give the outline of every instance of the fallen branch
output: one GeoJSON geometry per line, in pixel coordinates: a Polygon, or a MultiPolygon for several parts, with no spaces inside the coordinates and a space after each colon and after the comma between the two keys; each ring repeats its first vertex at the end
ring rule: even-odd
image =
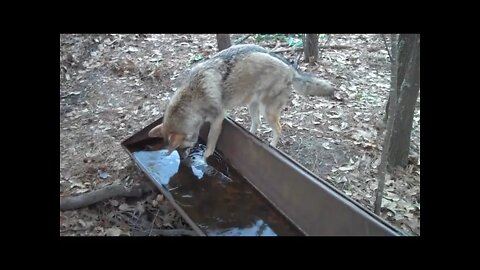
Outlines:
{"type": "Polygon", "coordinates": [[[290,48],[277,50],[273,51],[273,50],[270,52],[275,53],[289,52],[292,51],[303,51],[303,47],[299,47],[297,48],[290,48]]]}
{"type": "Polygon", "coordinates": [[[79,95],[81,93],[79,92],[75,92],[71,93],[61,96],[60,99],[64,99],[71,96],[75,95],[79,95]]]}
{"type": "Polygon", "coordinates": [[[249,34],[247,35],[246,35],[234,41],[235,46],[236,45],[241,43],[253,34],[249,34]]]}
{"type": "Polygon", "coordinates": [[[80,195],[60,198],[60,210],[71,210],[85,207],[113,197],[140,197],[147,191],[151,190],[147,184],[142,184],[127,188],[122,185],[112,185],[80,195]]]}
{"type": "Polygon", "coordinates": [[[195,231],[191,230],[183,229],[176,229],[166,230],[156,229],[152,229],[151,234],[152,236],[152,233],[156,235],[157,236],[198,236],[198,235],[195,231]]]}
{"type": "Polygon", "coordinates": [[[319,57],[317,58],[321,59],[323,52],[328,43],[331,39],[331,34],[328,34],[327,40],[326,41],[322,49],[322,46],[320,46],[321,49],[319,53],[319,57]]]}
{"type": "MultiPolygon", "coordinates": [[[[352,48],[352,46],[346,45],[327,45],[325,46],[319,46],[320,49],[348,49],[352,48]]],[[[274,53],[277,53],[293,51],[303,51],[303,47],[300,47],[296,48],[291,48],[283,49],[272,51],[270,52],[274,53]]]]}
{"type": "Polygon", "coordinates": [[[301,51],[299,54],[298,52],[298,55],[294,63],[294,67],[297,71],[298,70],[298,66],[300,61],[300,59],[302,55],[301,51]]]}
{"type": "Polygon", "coordinates": [[[152,229],[147,231],[149,231],[150,232],[142,231],[138,231],[133,234],[136,236],[199,236],[195,231],[186,229],[172,229],[168,230],[162,229],[152,229]]]}

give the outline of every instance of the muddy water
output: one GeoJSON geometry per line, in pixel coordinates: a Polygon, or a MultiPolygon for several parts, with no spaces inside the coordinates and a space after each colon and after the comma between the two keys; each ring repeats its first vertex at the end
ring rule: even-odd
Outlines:
{"type": "Polygon", "coordinates": [[[200,142],[183,160],[178,152],[174,151],[168,156],[166,150],[162,150],[163,142],[159,139],[149,139],[128,147],[136,158],[153,178],[171,192],[172,196],[198,226],[209,236],[285,236],[302,235],[300,231],[283,216],[236,171],[225,162],[218,153],[208,159],[207,164],[203,160],[203,153],[206,147],[200,142]]]}

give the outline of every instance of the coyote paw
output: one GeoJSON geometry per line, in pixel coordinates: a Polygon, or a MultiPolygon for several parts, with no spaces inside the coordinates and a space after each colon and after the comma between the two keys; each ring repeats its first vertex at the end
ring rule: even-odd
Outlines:
{"type": "Polygon", "coordinates": [[[278,142],[278,140],[273,140],[270,142],[270,146],[274,147],[275,148],[277,146],[278,142]]]}

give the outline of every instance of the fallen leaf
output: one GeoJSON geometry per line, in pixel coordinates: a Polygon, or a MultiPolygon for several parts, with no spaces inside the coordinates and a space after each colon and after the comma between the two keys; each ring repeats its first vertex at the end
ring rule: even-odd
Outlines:
{"type": "Polygon", "coordinates": [[[102,234],[104,234],[104,228],[99,226],[96,226],[94,229],[95,232],[102,234]]]}
{"type": "Polygon", "coordinates": [[[143,214],[145,212],[145,208],[143,204],[144,203],[138,202],[137,203],[136,209],[139,213],[139,215],[143,214]]]}
{"type": "Polygon", "coordinates": [[[137,48],[130,46],[132,47],[130,47],[125,51],[128,52],[136,52],[139,50],[137,48]]]}
{"type": "Polygon", "coordinates": [[[328,118],[329,117],[331,119],[336,119],[341,118],[342,114],[330,115],[326,114],[328,118]]]}
{"type": "Polygon", "coordinates": [[[301,104],[297,101],[296,97],[295,99],[292,100],[292,104],[296,107],[301,104]]]}
{"type": "Polygon", "coordinates": [[[81,219],[78,220],[78,221],[82,227],[86,227],[88,225],[81,219]]]}
{"type": "Polygon", "coordinates": [[[371,190],[377,190],[378,184],[378,182],[374,181],[373,181],[368,184],[368,188],[371,190]]]}
{"type": "Polygon", "coordinates": [[[158,62],[164,60],[160,57],[155,57],[148,60],[151,62],[158,62]]]}
{"type": "Polygon", "coordinates": [[[381,160],[380,156],[379,158],[377,158],[375,162],[372,163],[372,168],[375,169],[378,167],[381,161],[381,160]]]}
{"type": "Polygon", "coordinates": [[[342,177],[338,179],[337,177],[338,180],[335,181],[338,183],[343,183],[348,181],[349,180],[345,177],[347,176],[342,176],[342,177]]]}
{"type": "Polygon", "coordinates": [[[90,190],[87,188],[83,188],[85,189],[79,189],[74,192],[77,194],[84,193],[90,190]]]}
{"type": "Polygon", "coordinates": [[[109,176],[108,172],[102,171],[99,172],[99,176],[101,179],[105,179],[109,176]]]}
{"type": "Polygon", "coordinates": [[[328,150],[329,150],[333,149],[329,146],[329,142],[324,142],[326,143],[322,143],[322,147],[323,147],[328,150]]]}
{"type": "Polygon", "coordinates": [[[123,211],[127,211],[129,209],[129,205],[125,203],[121,204],[119,207],[118,206],[119,210],[123,211]]]}
{"type": "Polygon", "coordinates": [[[413,204],[409,203],[402,199],[400,199],[397,203],[399,207],[401,207],[407,210],[408,211],[413,211],[415,210],[415,206],[413,204]]]}
{"type": "Polygon", "coordinates": [[[341,171],[349,171],[355,169],[356,165],[354,164],[349,166],[345,166],[339,167],[340,172],[341,171]]]}
{"type": "Polygon", "coordinates": [[[353,135],[352,136],[353,139],[359,141],[364,140],[368,141],[372,140],[374,135],[373,136],[372,132],[364,131],[366,130],[357,129],[353,135]]]}
{"type": "Polygon", "coordinates": [[[72,189],[76,187],[81,188],[85,188],[85,185],[84,184],[79,182],[77,182],[73,183],[70,187],[70,189],[72,189]]]}
{"type": "Polygon", "coordinates": [[[122,234],[122,230],[120,228],[116,227],[111,227],[113,228],[110,228],[106,230],[105,231],[105,235],[108,236],[120,236],[122,234]]]}
{"type": "Polygon", "coordinates": [[[335,132],[339,132],[342,130],[340,129],[336,126],[329,126],[328,128],[333,131],[335,132]]]}
{"type": "Polygon", "coordinates": [[[420,203],[417,202],[412,205],[417,208],[418,208],[419,211],[420,209],[420,203]]]}
{"type": "Polygon", "coordinates": [[[110,204],[115,207],[117,207],[119,204],[120,203],[116,200],[112,199],[111,201],[110,199],[110,204]]]}
{"type": "Polygon", "coordinates": [[[397,205],[396,203],[384,198],[382,200],[382,207],[383,207],[391,211],[395,214],[396,213],[395,208],[396,210],[397,205]]]}
{"type": "Polygon", "coordinates": [[[388,193],[384,194],[384,197],[395,202],[399,201],[400,199],[401,198],[397,195],[393,193],[387,192],[388,193]]]}

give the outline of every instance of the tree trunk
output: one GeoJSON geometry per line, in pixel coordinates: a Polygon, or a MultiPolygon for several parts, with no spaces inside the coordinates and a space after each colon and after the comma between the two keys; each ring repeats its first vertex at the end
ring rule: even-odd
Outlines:
{"type": "Polygon", "coordinates": [[[311,64],[312,64],[317,61],[318,57],[319,50],[318,47],[318,34],[306,34],[304,40],[304,55],[305,61],[311,64]]]}
{"type": "MultiPolygon", "coordinates": [[[[387,165],[391,167],[398,165],[397,157],[405,158],[405,166],[407,160],[410,140],[410,136],[413,120],[413,114],[420,84],[420,39],[419,35],[400,35],[399,39],[398,54],[394,51],[396,47],[392,46],[392,66],[394,66],[397,58],[398,71],[392,67],[392,80],[389,101],[387,104],[387,112],[390,116],[387,122],[387,127],[381,159],[378,171],[378,186],[374,208],[376,214],[380,213],[384,190],[387,165]],[[397,82],[395,76],[395,70],[399,76],[397,82]]],[[[392,36],[392,43],[394,41],[392,36]]]]}
{"type": "Polygon", "coordinates": [[[397,109],[394,120],[392,136],[391,140],[392,142],[388,155],[388,164],[392,167],[399,166],[406,167],[408,160],[408,155],[410,147],[410,142],[415,106],[418,97],[420,86],[420,34],[402,34],[399,36],[398,51],[397,92],[397,109]]]}
{"type": "MultiPolygon", "coordinates": [[[[398,97],[397,80],[397,72],[398,66],[397,62],[398,58],[398,34],[392,34],[390,35],[390,39],[391,47],[390,45],[391,57],[391,85],[390,87],[396,91],[397,91],[397,95],[398,97]]],[[[386,108],[385,116],[383,120],[386,125],[388,119],[389,113],[389,107],[391,98],[390,94],[389,97],[387,101],[386,108]]]]}
{"type": "Polygon", "coordinates": [[[231,46],[230,34],[216,34],[217,41],[218,51],[221,51],[231,46]]]}

